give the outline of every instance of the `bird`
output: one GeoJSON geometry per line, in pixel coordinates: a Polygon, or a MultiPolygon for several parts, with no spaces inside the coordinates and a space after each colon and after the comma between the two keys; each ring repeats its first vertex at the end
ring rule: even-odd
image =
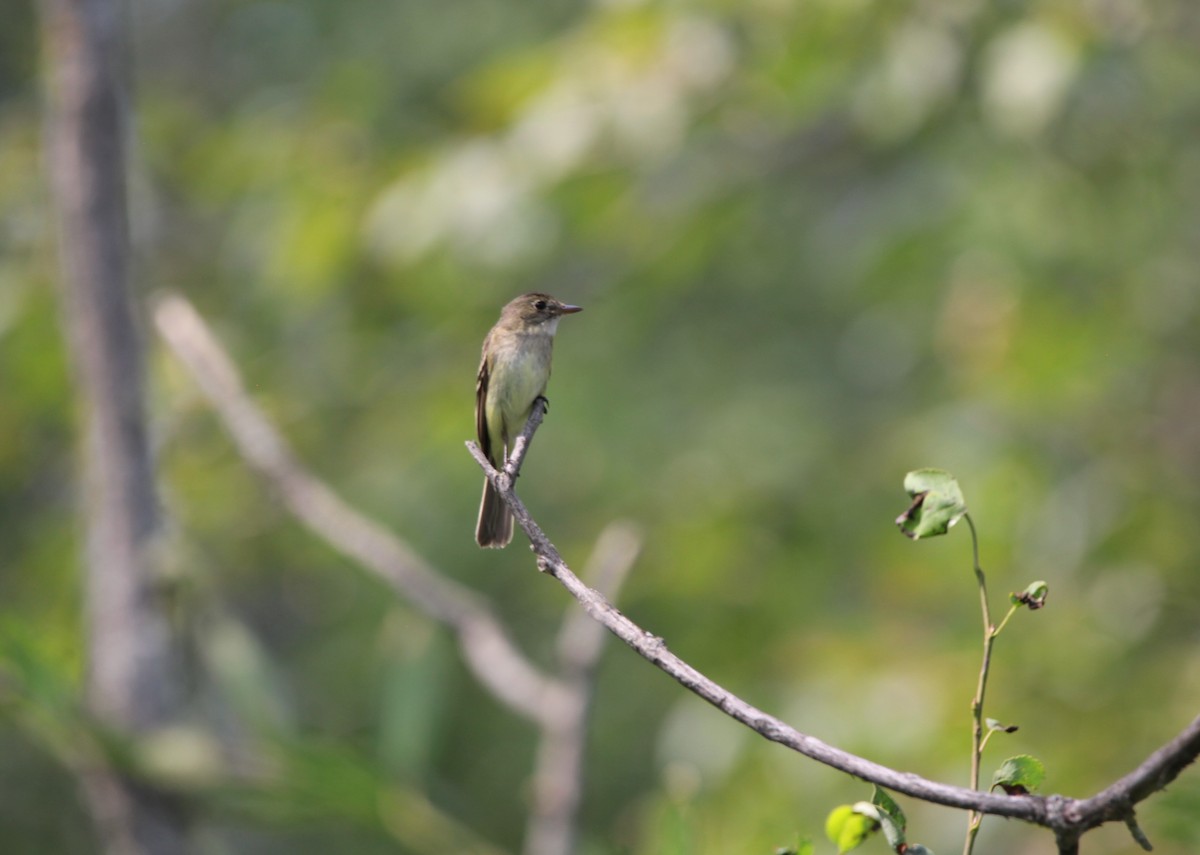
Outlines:
{"type": "MultiPolygon", "coordinates": [[[[553,342],[562,316],[582,311],[582,307],[567,304],[545,293],[531,292],[517,297],[503,307],[499,319],[484,339],[476,386],[476,432],[480,448],[494,468],[500,468],[507,459],[512,443],[522,430],[537,399],[544,396],[551,369],[553,342]]],[[[486,477],[476,527],[476,541],[481,548],[504,548],[513,537],[513,519],[510,509],[486,477]]]]}

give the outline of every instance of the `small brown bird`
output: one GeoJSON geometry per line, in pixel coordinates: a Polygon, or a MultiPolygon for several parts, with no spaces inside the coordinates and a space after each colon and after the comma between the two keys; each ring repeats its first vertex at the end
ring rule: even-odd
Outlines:
{"type": "MultiPolygon", "coordinates": [[[[581,311],[581,307],[566,304],[546,294],[534,292],[515,298],[503,308],[499,320],[484,339],[476,389],[476,430],[480,448],[494,467],[500,468],[506,460],[512,443],[524,428],[536,399],[544,394],[551,370],[553,341],[560,317],[581,311]]],[[[513,520],[510,510],[486,478],[475,533],[480,547],[502,548],[512,540],[513,520]]]]}

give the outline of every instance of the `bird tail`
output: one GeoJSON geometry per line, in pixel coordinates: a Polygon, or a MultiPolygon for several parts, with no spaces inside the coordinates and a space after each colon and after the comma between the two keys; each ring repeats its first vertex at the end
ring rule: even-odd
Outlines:
{"type": "Polygon", "coordinates": [[[485,479],[476,530],[476,539],[479,546],[485,548],[503,548],[509,544],[513,535],[513,517],[507,505],[489,481],[485,479]]]}

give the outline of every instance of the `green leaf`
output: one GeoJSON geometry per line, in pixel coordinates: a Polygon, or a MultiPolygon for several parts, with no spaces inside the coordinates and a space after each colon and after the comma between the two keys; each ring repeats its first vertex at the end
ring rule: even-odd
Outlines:
{"type": "Polygon", "coordinates": [[[886,839],[893,850],[899,851],[905,844],[906,818],[902,810],[889,793],[876,785],[873,790],[872,803],[879,811],[879,820],[886,839]]]}
{"type": "Polygon", "coordinates": [[[906,829],[906,818],[901,808],[890,795],[887,791],[877,785],[874,785],[872,797],[872,802],[877,808],[891,816],[902,830],[906,829]]]}
{"type": "Polygon", "coordinates": [[[1045,779],[1045,769],[1041,761],[1029,755],[1018,755],[1006,759],[993,775],[992,788],[999,786],[1010,795],[1026,794],[1035,791],[1045,779]]]}
{"type": "Polygon", "coordinates": [[[1048,595],[1048,584],[1042,580],[1030,584],[1021,594],[1014,593],[1010,594],[1010,602],[1014,605],[1025,605],[1031,610],[1036,610],[1042,608],[1048,595]]]}
{"type": "Polygon", "coordinates": [[[839,855],[857,848],[874,832],[880,827],[877,808],[863,801],[852,805],[841,805],[831,811],[827,818],[825,828],[827,837],[837,846],[839,855]]]}
{"type": "Polygon", "coordinates": [[[927,468],[909,472],[904,478],[904,489],[913,500],[910,507],[894,521],[905,535],[915,540],[945,534],[963,515],[967,509],[965,499],[955,478],[944,470],[927,468]]]}

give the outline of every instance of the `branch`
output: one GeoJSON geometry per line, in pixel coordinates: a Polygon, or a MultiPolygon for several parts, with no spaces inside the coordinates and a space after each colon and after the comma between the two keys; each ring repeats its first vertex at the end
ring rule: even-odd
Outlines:
{"type": "Polygon", "coordinates": [[[540,426],[548,409],[548,400],[543,396],[538,396],[531,407],[530,414],[523,429],[514,442],[513,447],[502,469],[510,485],[515,483],[534,434],[540,426]]]}
{"type": "MultiPolygon", "coordinates": [[[[985,737],[983,710],[993,648],[998,631],[992,622],[986,584],[986,576],[980,564],[978,535],[971,514],[962,514],[969,525],[972,541],[973,567],[979,590],[983,628],[983,649],[976,691],[971,703],[972,723],[971,733],[972,741],[970,783],[971,789],[978,789],[985,737]]],[[[968,814],[968,826],[964,844],[964,855],[972,855],[974,844],[981,826],[982,815],[971,810],[968,814]]]]}
{"type": "Polygon", "coordinates": [[[1134,806],[1168,785],[1200,755],[1200,716],[1197,716],[1179,735],[1155,751],[1133,771],[1093,797],[1078,802],[1075,808],[1078,817],[1076,821],[1082,830],[1094,828],[1106,822],[1131,820],[1134,806]]]}
{"type": "Polygon", "coordinates": [[[956,808],[975,808],[999,815],[1035,821],[1041,815],[1040,798],[1028,796],[1000,796],[929,781],[911,773],[899,772],[843,751],[796,730],[780,720],[754,707],[722,687],[669,651],[663,639],[638,626],[608,602],[602,594],[586,585],[574,574],[511,488],[500,488],[502,474],[492,467],[474,442],[467,442],[469,451],[509,504],[516,519],[532,542],[539,569],[555,577],[584,607],[589,614],[650,662],[667,673],[688,689],[766,738],[854,776],[924,800],[956,808]]]}
{"type": "MultiPolygon", "coordinates": [[[[126,205],[126,95],[122,81],[123,7],[112,0],[43,0],[40,8],[49,82],[46,160],[56,206],[64,326],[85,430],[82,515],[86,526],[85,596],[87,651],[86,701],[89,709],[106,727],[135,736],[166,724],[181,703],[182,683],[170,627],[158,596],[154,544],[163,529],[144,405],[144,357],[130,297],[130,257],[126,205]]],[[[113,770],[103,758],[76,774],[106,853],[176,853],[186,846],[183,816],[170,799],[113,770]]]]}
{"type": "MultiPolygon", "coordinates": [[[[571,620],[564,626],[559,649],[564,681],[543,675],[514,647],[497,621],[472,592],[438,575],[401,541],[345,505],[331,490],[296,463],[283,440],[246,395],[235,368],[191,306],[180,297],[166,297],[159,301],[154,316],[161,334],[210,398],[244,457],[278,491],[286,505],[307,526],[339,550],[355,558],[423,610],[455,629],[466,661],[479,680],[502,701],[543,728],[547,753],[554,733],[571,709],[577,710],[576,722],[586,721],[587,697],[578,694],[578,678],[586,685],[598,651],[599,640],[567,642],[567,638],[588,635],[571,620]]],[[[539,570],[554,576],[583,605],[586,613],[686,688],[766,738],[848,774],[931,803],[1024,820],[1054,830],[1061,853],[1077,852],[1081,834],[1110,820],[1133,822],[1133,806],[1169,783],[1200,754],[1200,717],[1123,779],[1087,801],[1058,796],[998,795],[934,782],[911,773],[897,771],[836,748],[803,733],[737,697],[667,650],[665,643],[624,616],[601,594],[576,577],[512,489],[531,439],[545,415],[545,401],[537,401],[504,469],[495,470],[472,441],[466,447],[508,504],[533,545],[539,570]]],[[[571,751],[582,751],[582,740],[573,738],[571,751]]]]}
{"type": "Polygon", "coordinates": [[[455,630],[461,652],[472,673],[497,699],[519,714],[543,727],[552,726],[551,713],[569,689],[563,682],[541,672],[516,647],[488,607],[468,589],[437,573],[426,561],[379,524],[357,512],[295,460],[287,444],[245,392],[238,370],[189,302],[175,295],[157,299],[153,314],[159,333],[190,373],[214,407],[243,457],[276,491],[287,508],[316,535],[355,560],[427,614],[455,630]]]}
{"type": "MultiPolygon", "coordinates": [[[[1138,769],[1092,799],[1078,800],[1061,796],[1001,795],[939,783],[908,772],[901,772],[849,753],[803,733],[736,696],[669,651],[663,639],[637,625],[576,576],[512,489],[511,478],[492,467],[475,442],[466,442],[468,450],[512,510],[514,517],[531,542],[539,570],[555,577],[579,601],[588,614],[642,656],[692,692],[767,739],[840,771],[920,800],[949,807],[1023,820],[1054,830],[1061,852],[1076,852],[1080,834],[1110,820],[1130,821],[1134,804],[1163,788],[1200,755],[1200,716],[1177,737],[1150,756],[1138,769]]],[[[533,417],[522,435],[528,442],[535,428],[533,417]]]]}

